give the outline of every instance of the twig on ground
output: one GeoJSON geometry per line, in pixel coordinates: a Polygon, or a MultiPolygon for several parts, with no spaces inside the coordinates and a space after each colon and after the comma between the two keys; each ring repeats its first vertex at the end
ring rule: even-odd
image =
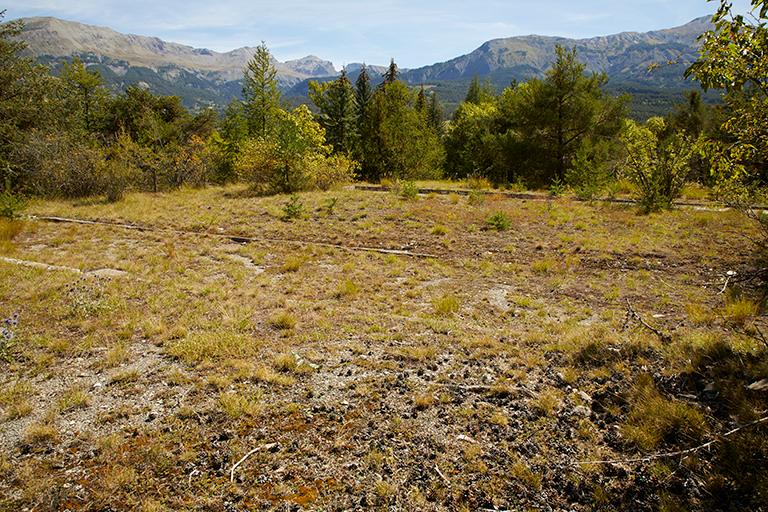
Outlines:
{"type": "Polygon", "coordinates": [[[767,349],[768,349],[768,340],[756,324],[754,322],[753,326],[758,335],[759,336],[755,336],[751,335],[751,337],[760,341],[764,344],[767,349]]]}
{"type": "Polygon", "coordinates": [[[724,284],[722,288],[719,293],[720,294],[724,294],[727,288],[731,278],[731,276],[730,274],[726,276],[726,279],[724,284]]]}
{"type": "Polygon", "coordinates": [[[245,461],[251,456],[256,453],[262,450],[268,450],[274,448],[278,443],[271,443],[255,448],[250,451],[232,466],[230,473],[230,481],[234,483],[235,474],[235,470],[245,461]]]}
{"type": "Polygon", "coordinates": [[[667,343],[671,342],[672,336],[663,332],[647,323],[643,318],[633,307],[628,298],[626,300],[627,308],[627,312],[622,330],[625,330],[631,319],[635,319],[644,327],[659,337],[663,343],[667,343]]]}
{"type": "Polygon", "coordinates": [[[719,441],[728,437],[742,430],[764,423],[768,422],[768,416],[766,416],[737,428],[734,429],[704,444],[688,449],[670,452],[655,454],[644,457],[629,459],[602,460],[590,461],[580,461],[572,463],[578,465],[601,464],[628,464],[648,462],[663,458],[667,458],[679,456],[686,456],[711,446],[719,441]]]}
{"type": "Polygon", "coordinates": [[[451,487],[451,483],[449,479],[442,473],[437,464],[435,464],[435,469],[437,473],[441,478],[443,480],[447,487],[451,487]]]}

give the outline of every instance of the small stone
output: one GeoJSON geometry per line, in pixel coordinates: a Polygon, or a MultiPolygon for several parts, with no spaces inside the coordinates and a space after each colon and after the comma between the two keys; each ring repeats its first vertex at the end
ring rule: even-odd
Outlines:
{"type": "Polygon", "coordinates": [[[746,387],[750,390],[755,391],[763,391],[768,390],[768,379],[763,379],[761,380],[753,383],[746,387]]]}
{"type": "Polygon", "coordinates": [[[582,406],[577,406],[572,410],[573,415],[577,416],[588,417],[591,415],[591,411],[589,408],[582,406]]]}

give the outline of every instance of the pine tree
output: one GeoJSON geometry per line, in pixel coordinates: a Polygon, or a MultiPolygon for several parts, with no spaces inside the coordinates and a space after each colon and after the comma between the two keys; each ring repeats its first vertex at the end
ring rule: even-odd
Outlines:
{"type": "Polygon", "coordinates": [[[257,48],[256,52],[245,68],[244,75],[243,93],[246,113],[248,120],[249,134],[265,138],[268,134],[271,122],[276,110],[280,109],[280,93],[277,87],[277,82],[276,78],[277,72],[271,61],[271,54],[263,41],[257,48]]]}
{"type": "Polygon", "coordinates": [[[472,81],[467,92],[467,94],[464,101],[468,103],[478,104],[478,105],[484,102],[490,101],[495,97],[494,89],[490,82],[486,81],[485,83],[481,84],[477,76],[475,76],[472,81]]]}
{"type": "Polygon", "coordinates": [[[383,78],[384,79],[381,87],[384,87],[397,81],[399,76],[399,71],[394,59],[391,59],[391,62],[386,72],[384,73],[383,78]]]}
{"type": "Polygon", "coordinates": [[[442,135],[443,129],[443,111],[438,97],[437,92],[433,91],[431,95],[427,111],[427,120],[428,124],[434,131],[440,135],[442,135]]]}
{"type": "Polygon", "coordinates": [[[425,91],[423,84],[422,84],[417,97],[415,107],[417,112],[421,113],[425,115],[427,114],[427,105],[425,91]]]}
{"type": "Polygon", "coordinates": [[[373,93],[369,76],[367,70],[367,68],[364,63],[355,84],[355,100],[357,112],[358,129],[362,125],[367,116],[370,103],[373,93]]]}
{"type": "Polygon", "coordinates": [[[357,137],[354,154],[356,159],[362,164],[364,174],[369,159],[371,144],[371,126],[370,111],[372,103],[373,91],[367,67],[363,65],[355,84],[355,101],[357,117],[356,120],[356,127],[357,137]]]}
{"type": "Polygon", "coordinates": [[[468,103],[479,104],[481,97],[481,90],[479,80],[477,76],[474,76],[465,97],[464,102],[468,103]]]}
{"type": "Polygon", "coordinates": [[[356,121],[355,92],[349,80],[345,69],[342,69],[340,77],[326,86],[322,87],[313,86],[311,96],[316,105],[320,110],[319,122],[326,129],[326,141],[333,146],[335,152],[342,153],[350,153],[353,148],[353,143],[356,133],[356,121]]]}

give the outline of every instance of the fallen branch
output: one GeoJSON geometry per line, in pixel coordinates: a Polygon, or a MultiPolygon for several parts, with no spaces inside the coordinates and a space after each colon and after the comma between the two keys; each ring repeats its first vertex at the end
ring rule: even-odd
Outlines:
{"type": "Polygon", "coordinates": [[[448,488],[452,485],[449,479],[442,473],[437,464],[435,464],[435,470],[437,473],[442,479],[448,488]]]}
{"type": "Polygon", "coordinates": [[[622,330],[626,329],[628,324],[631,319],[635,319],[644,327],[659,337],[663,343],[667,343],[671,342],[672,338],[669,334],[663,332],[647,323],[643,318],[633,307],[628,298],[626,299],[627,309],[627,313],[622,330]]]}
{"type": "Polygon", "coordinates": [[[630,464],[648,462],[663,458],[667,458],[681,456],[686,456],[709,447],[722,440],[742,430],[756,426],[760,424],[768,422],[768,416],[767,416],[734,429],[704,444],[688,449],[671,452],[655,454],[644,457],[631,459],[600,460],[594,461],[580,461],[572,463],[578,465],[601,464],[630,464]]]}
{"type": "Polygon", "coordinates": [[[256,453],[262,450],[269,450],[277,446],[277,443],[271,443],[255,448],[250,451],[237,462],[232,466],[230,473],[230,481],[234,483],[235,473],[236,469],[245,461],[251,456],[256,453]]]}

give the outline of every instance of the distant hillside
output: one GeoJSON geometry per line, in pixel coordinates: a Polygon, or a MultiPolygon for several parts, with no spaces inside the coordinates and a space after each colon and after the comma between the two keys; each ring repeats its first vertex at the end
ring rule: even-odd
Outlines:
{"type": "MultiPolygon", "coordinates": [[[[180,95],[189,107],[194,108],[209,104],[226,104],[232,97],[239,96],[242,85],[243,68],[256,51],[255,47],[246,47],[223,53],[163,41],[157,38],[124,34],[111,29],[48,17],[23,19],[24,29],[21,38],[29,45],[26,54],[52,65],[75,56],[102,72],[108,84],[116,88],[137,84],[145,85],[155,92],[180,95]]],[[[284,62],[273,61],[278,71],[278,80],[282,88],[287,89],[306,79],[333,75],[337,73],[332,63],[313,56],[308,56],[301,59],[284,62]]]]}
{"type": "MultiPolygon", "coordinates": [[[[639,118],[665,111],[681,98],[681,92],[697,85],[683,80],[683,71],[697,57],[697,36],[709,28],[709,17],[702,17],[680,27],[644,33],[631,32],[579,40],[535,35],[491,40],[470,53],[445,62],[410,70],[403,70],[401,77],[413,86],[423,84],[437,91],[450,114],[461,100],[471,79],[476,76],[489,81],[499,90],[514,80],[519,81],[542,76],[553,61],[556,44],[577,48],[579,57],[591,71],[608,73],[611,93],[631,92],[634,97],[633,112],[639,118]]],[[[179,95],[187,106],[194,109],[209,105],[221,107],[241,93],[243,68],[255,51],[251,46],[223,53],[163,41],[157,38],[122,34],[110,29],[52,18],[26,18],[22,38],[29,46],[26,53],[55,68],[61,61],[78,56],[91,67],[100,71],[109,85],[117,91],[129,85],[139,84],[157,93],[179,95]]],[[[294,104],[305,100],[309,80],[329,80],[339,74],[333,64],[315,56],[308,56],[301,59],[284,62],[275,61],[280,87],[294,104]]],[[[347,69],[353,82],[359,73],[360,64],[348,64],[347,69]]],[[[375,65],[370,71],[375,83],[379,80],[384,68],[375,65]]]]}

